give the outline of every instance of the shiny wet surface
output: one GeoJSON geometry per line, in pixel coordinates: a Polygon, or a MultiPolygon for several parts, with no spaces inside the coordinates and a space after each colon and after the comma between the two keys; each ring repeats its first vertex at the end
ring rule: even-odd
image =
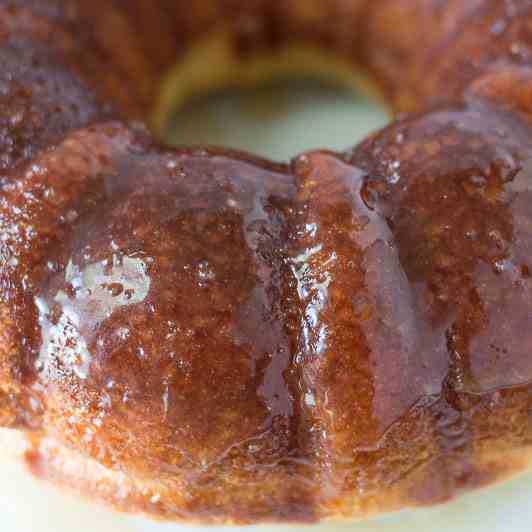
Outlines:
{"type": "MultiPolygon", "coordinates": [[[[35,473],[77,488],[86,480],[78,469],[86,466],[108,476],[80,488],[118,506],[165,517],[244,522],[312,520],[441,501],[524,468],[531,443],[531,222],[530,80],[527,20],[530,4],[479,2],[476,9],[457,1],[442,3],[429,0],[418,10],[421,45],[397,10],[370,8],[366,17],[380,43],[365,61],[398,109],[418,109],[430,102],[446,102],[446,107],[401,119],[347,153],[309,152],[282,166],[230,151],[163,149],[154,145],[137,124],[89,124],[107,117],[81,79],[106,81],[109,99],[121,102],[128,118],[135,116],[154,90],[155,68],[165,70],[176,45],[157,23],[159,61],[142,61],[145,42],[139,42],[138,55],[114,57],[106,48],[124,36],[110,31],[110,41],[84,36],[95,56],[118,68],[76,70],[64,66],[80,62],[65,27],[56,47],[49,44],[51,24],[35,24],[30,14],[1,10],[8,38],[1,51],[10,69],[0,85],[2,168],[0,204],[0,423],[32,432],[27,462],[35,473]],[[116,80],[120,65],[148,83],[129,83],[131,92],[116,80]],[[11,24],[32,36],[20,41],[11,24]],[[461,32],[474,15],[474,31],[461,32]]],[[[241,52],[272,48],[290,33],[290,24],[279,33],[272,22],[286,14],[274,8],[256,28],[252,24],[235,33],[241,52]]],[[[332,48],[350,50],[354,26],[333,12],[335,22],[319,35],[332,48]]],[[[315,34],[314,22],[292,16],[301,37],[315,34]]],[[[140,10],[130,9],[132,26],[149,33],[140,10]]],[[[85,4],[87,20],[102,20],[98,3],[85,4]]]]}
{"type": "MultiPolygon", "coordinates": [[[[18,315],[17,327],[26,392],[35,406],[22,423],[52,427],[63,442],[112,468],[123,467],[143,478],[154,474],[178,490],[188,483],[189,500],[183,511],[213,513],[212,493],[232,478],[241,484],[231,510],[249,520],[274,513],[281,518],[312,519],[316,509],[343,505],[343,494],[355,489],[370,499],[375,490],[394,486],[413,471],[435,470],[411,499],[424,501],[433,489],[443,498],[458,485],[474,484],[483,478],[475,463],[474,448],[509,437],[523,444],[528,437],[524,418],[522,434],[500,432],[525,414],[515,401],[529,401],[529,338],[531,219],[528,125],[504,114],[485,117],[482,103],[473,103],[468,109],[435,113],[396,124],[344,155],[313,151],[294,158],[291,166],[275,165],[241,155],[199,150],[164,152],[115,124],[82,131],[31,165],[20,183],[5,181],[1,220],[6,266],[20,283],[3,289],[18,315]],[[251,493],[262,477],[276,486],[275,496],[251,507],[244,493],[247,485],[251,493]],[[492,418],[478,422],[490,410],[492,418]]],[[[155,496],[150,511],[167,511],[155,496]]]]}

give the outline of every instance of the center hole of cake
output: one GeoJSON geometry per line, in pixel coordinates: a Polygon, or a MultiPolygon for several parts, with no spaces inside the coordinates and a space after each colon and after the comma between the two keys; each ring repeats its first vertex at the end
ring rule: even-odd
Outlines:
{"type": "Polygon", "coordinates": [[[325,149],[342,150],[358,143],[370,132],[385,125],[389,120],[386,109],[365,95],[314,80],[278,81],[252,88],[227,88],[190,99],[172,118],[166,140],[175,145],[210,145],[245,150],[270,159],[286,160],[303,151],[321,148],[325,149]]]}

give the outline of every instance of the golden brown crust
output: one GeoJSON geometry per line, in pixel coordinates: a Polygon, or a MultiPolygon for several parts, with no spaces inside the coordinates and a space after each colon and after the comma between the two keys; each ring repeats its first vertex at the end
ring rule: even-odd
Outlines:
{"type": "Polygon", "coordinates": [[[26,459],[34,473],[127,511],[144,512],[155,518],[205,522],[248,523],[349,518],[442,501],[528,468],[531,440],[532,377],[530,312],[532,301],[531,35],[531,2],[417,0],[407,3],[393,1],[173,2],[92,0],[0,1],[0,251],[0,424],[21,430],[32,441],[26,459]],[[416,110],[344,154],[314,151],[280,165],[228,150],[162,149],[139,124],[128,126],[118,120],[149,120],[164,78],[195,46],[220,29],[235,68],[250,67],[258,56],[279,60],[291,46],[312,46],[373,77],[375,84],[396,111],[416,110]]]}

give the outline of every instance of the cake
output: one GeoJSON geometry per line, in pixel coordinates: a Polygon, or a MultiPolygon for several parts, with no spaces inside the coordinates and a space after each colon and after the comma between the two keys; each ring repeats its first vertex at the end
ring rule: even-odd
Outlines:
{"type": "Polygon", "coordinates": [[[437,503],[528,469],[532,438],[532,1],[349,0],[225,1],[2,0],[0,10],[0,423],[26,442],[24,458],[35,475],[123,510],[165,520],[210,523],[308,522],[360,518],[382,512],[437,503]],[[256,83],[274,76],[311,75],[370,90],[392,109],[394,122],[343,153],[315,149],[278,164],[232,149],[165,146],[162,137],[171,113],[189,97],[223,86],[256,83]]]}

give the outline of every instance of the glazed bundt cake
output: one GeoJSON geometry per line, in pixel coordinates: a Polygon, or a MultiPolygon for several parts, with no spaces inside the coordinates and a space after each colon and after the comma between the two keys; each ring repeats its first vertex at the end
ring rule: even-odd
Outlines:
{"type": "Polygon", "coordinates": [[[438,502],[527,469],[532,445],[532,4],[530,0],[285,0],[224,1],[136,0],[1,0],[0,5],[0,425],[17,430],[27,441],[25,459],[35,474],[125,510],[164,519],[233,523],[359,518],[378,512],[438,502]],[[278,165],[234,150],[164,147],[158,139],[172,110],[190,95],[229,83],[253,83],[273,75],[310,73],[352,84],[369,84],[397,114],[397,121],[347,152],[313,151],[278,165]]]}

